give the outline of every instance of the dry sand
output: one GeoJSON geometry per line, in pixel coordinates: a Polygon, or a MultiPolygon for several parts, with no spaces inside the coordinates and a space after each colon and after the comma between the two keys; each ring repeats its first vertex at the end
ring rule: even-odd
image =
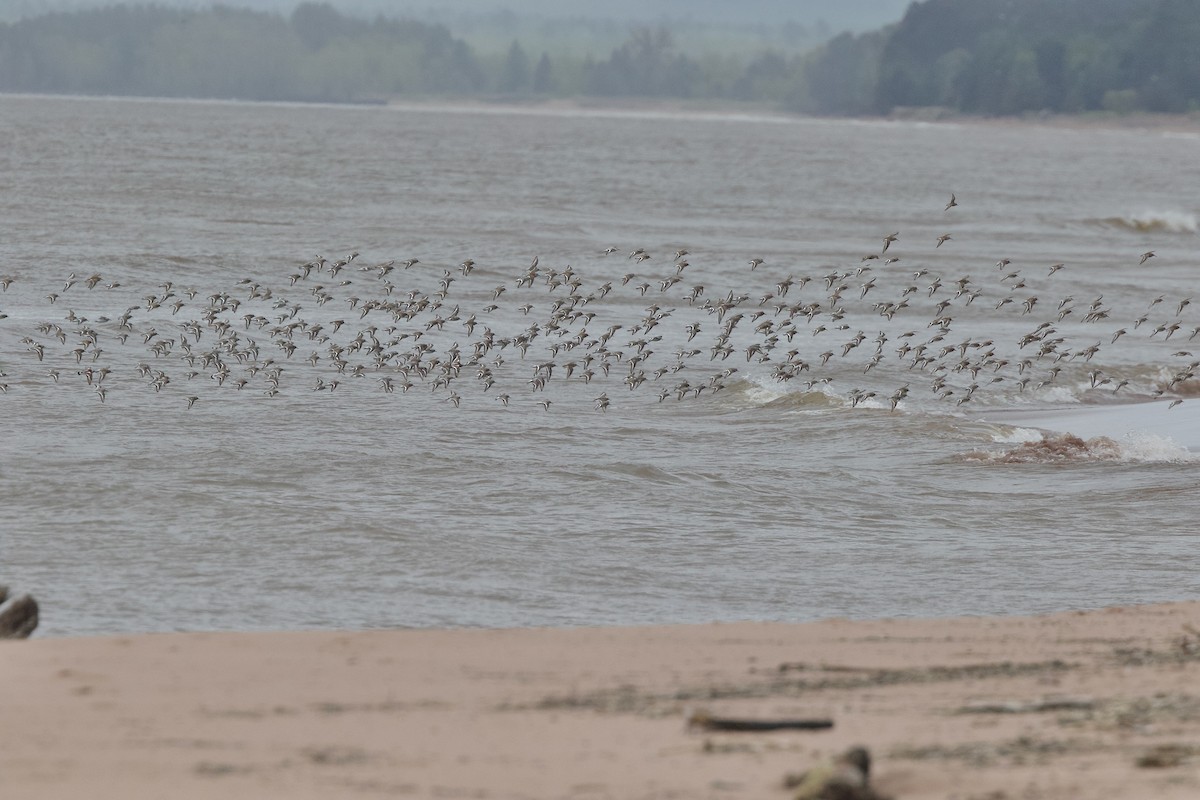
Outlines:
{"type": "Polygon", "coordinates": [[[1200,798],[1200,602],[1018,618],[722,624],[639,628],[180,634],[0,642],[0,798],[42,798],[320,798],[365,797],[524,798],[789,798],[782,778],[857,743],[871,749],[876,788],[898,798],[1200,798]],[[692,710],[757,719],[829,717],[836,725],[824,732],[720,733],[686,729],[685,716],[692,710]]]}

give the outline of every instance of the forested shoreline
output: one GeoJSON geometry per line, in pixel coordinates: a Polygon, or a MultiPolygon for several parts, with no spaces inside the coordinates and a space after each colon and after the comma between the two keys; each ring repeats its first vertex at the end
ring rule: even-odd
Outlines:
{"type": "Polygon", "coordinates": [[[791,112],[831,115],[884,115],[915,107],[986,115],[1016,115],[1041,112],[1186,112],[1200,109],[1200,4],[1186,0],[929,0],[911,5],[900,23],[861,35],[841,34],[802,56],[766,49],[754,53],[685,52],[666,29],[638,28],[606,55],[528,52],[516,38],[505,53],[479,53],[443,25],[383,17],[367,20],[345,16],[326,3],[302,3],[289,16],[220,6],[195,11],[136,4],[51,14],[0,25],[0,91],[334,102],[364,102],[416,96],[658,98],[741,101],[769,104],[791,112]]]}

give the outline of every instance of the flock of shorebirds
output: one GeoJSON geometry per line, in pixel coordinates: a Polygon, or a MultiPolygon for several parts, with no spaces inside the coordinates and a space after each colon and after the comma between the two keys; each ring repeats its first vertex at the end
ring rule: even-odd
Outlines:
{"type": "MultiPolygon", "coordinates": [[[[537,256],[516,269],[469,258],[455,265],[430,265],[416,257],[367,264],[357,251],[333,260],[317,256],[272,282],[246,277],[225,288],[202,291],[167,279],[140,295],[99,273],[63,276],[47,287],[45,275],[0,275],[0,392],[7,393],[66,383],[92,392],[100,402],[119,391],[151,391],[189,408],[232,391],[266,396],[364,386],[387,394],[423,388],[456,408],[486,400],[496,408],[526,404],[550,411],[559,387],[572,386],[603,413],[629,393],[675,402],[714,394],[751,375],[893,410],[919,387],[941,401],[962,407],[998,384],[1020,393],[1052,386],[1065,374],[1097,391],[1122,392],[1132,379],[1104,372],[1096,355],[1125,336],[1171,341],[1165,380],[1137,389],[1145,395],[1169,394],[1195,376],[1200,363],[1188,349],[1200,330],[1184,321],[1191,299],[1158,297],[1138,316],[1119,324],[1102,296],[1087,300],[1053,293],[1064,264],[1020,265],[1001,257],[980,279],[928,266],[913,269],[897,255],[900,232],[892,232],[856,264],[798,274],[755,257],[714,274],[737,281],[742,288],[714,290],[690,278],[697,271],[686,248],[667,254],[608,248],[584,270],[543,265],[537,256]],[[956,319],[977,313],[1002,316],[1023,326],[1011,341],[955,333],[956,319]],[[17,321],[4,302],[35,303],[16,316],[31,329],[14,330],[17,321]],[[124,299],[118,309],[105,311],[116,296],[124,299]],[[876,386],[871,390],[852,387],[850,381],[876,386]]],[[[955,241],[945,233],[929,243],[940,254],[955,241]]],[[[1130,267],[1145,267],[1154,251],[1129,256],[1130,267]]],[[[944,212],[959,205],[953,195],[944,212]]]]}

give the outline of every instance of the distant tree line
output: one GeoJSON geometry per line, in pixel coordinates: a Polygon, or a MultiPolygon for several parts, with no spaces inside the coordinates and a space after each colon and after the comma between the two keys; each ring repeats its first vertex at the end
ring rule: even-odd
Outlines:
{"type": "Polygon", "coordinates": [[[477,54],[443,25],[379,17],[368,20],[343,15],[326,2],[300,4],[289,16],[220,6],[197,10],[151,5],[129,5],[47,14],[0,26],[0,91],[234,98],[259,100],[360,101],[407,95],[497,94],[519,96],[708,97],[785,103],[801,73],[801,61],[768,51],[753,57],[691,57],[678,51],[670,34],[662,29],[637,29],[605,58],[528,53],[515,39],[504,56],[477,54]]]}
{"type": "Polygon", "coordinates": [[[235,98],[265,100],[358,101],[409,95],[591,96],[729,99],[770,103],[798,112],[838,115],[887,114],[899,107],[933,106],[971,113],[1016,114],[1034,111],[1186,111],[1200,108],[1200,8],[1198,0],[929,0],[912,4],[901,22],[877,32],[837,36],[807,55],[787,55],[771,50],[748,54],[687,54],[678,49],[669,31],[638,28],[606,57],[528,52],[515,39],[505,53],[480,55],[443,25],[382,17],[368,20],[343,15],[326,3],[302,3],[289,16],[219,6],[200,10],[137,4],[51,14],[0,25],[0,91],[235,98]]]}
{"type": "Polygon", "coordinates": [[[1190,0],[929,0],[912,6],[883,42],[857,42],[864,57],[878,58],[878,75],[870,97],[862,95],[858,101],[870,112],[886,113],[898,106],[940,106],[964,112],[1007,115],[1047,110],[1070,113],[1101,110],[1119,111],[1185,112],[1200,109],[1200,2],[1190,0]]]}
{"type": "Polygon", "coordinates": [[[0,91],[233,98],[263,100],[358,100],[407,93],[455,93],[483,91],[487,84],[485,71],[467,45],[440,26],[380,17],[370,22],[343,16],[328,5],[305,3],[288,17],[220,6],[198,11],[160,7],[119,5],[102,9],[50,14],[0,26],[0,91]]]}

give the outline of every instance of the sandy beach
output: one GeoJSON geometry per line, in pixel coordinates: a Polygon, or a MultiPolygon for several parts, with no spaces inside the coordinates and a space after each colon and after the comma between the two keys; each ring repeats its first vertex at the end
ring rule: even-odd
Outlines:
{"type": "Polygon", "coordinates": [[[747,623],[631,628],[176,634],[0,641],[0,796],[8,798],[215,798],[448,797],[491,798],[788,798],[784,777],[858,744],[870,749],[873,787],[896,798],[1196,798],[1200,789],[1200,602],[1027,617],[867,621],[831,620],[806,624],[747,623]],[[826,731],[725,732],[688,728],[687,718],[696,713],[758,720],[829,718],[835,725],[826,731]]]}

